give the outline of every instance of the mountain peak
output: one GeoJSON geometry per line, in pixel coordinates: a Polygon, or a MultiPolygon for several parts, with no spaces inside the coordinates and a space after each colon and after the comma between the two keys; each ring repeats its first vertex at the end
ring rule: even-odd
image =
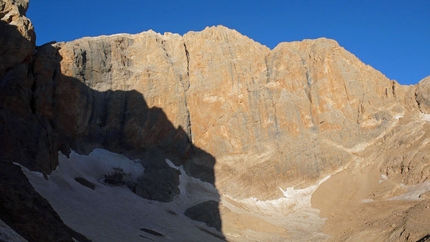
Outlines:
{"type": "Polygon", "coordinates": [[[416,86],[402,86],[361,61],[333,40],[323,38],[282,43],[272,50],[225,26],[214,26],[181,35],[169,33],[160,34],[151,30],[140,33],[84,38],[69,42],[35,47],[33,27],[24,15],[27,1],[7,1],[0,3],[0,44],[0,117],[0,235],[4,223],[30,241],[88,241],[81,233],[96,241],[112,240],[131,241],[143,238],[156,241],[165,238],[194,241],[231,240],[245,241],[326,240],[342,241],[360,238],[371,241],[409,240],[420,241],[428,238],[429,219],[430,139],[430,78],[425,78],[416,86]],[[97,219],[110,220],[97,224],[97,219]]]}

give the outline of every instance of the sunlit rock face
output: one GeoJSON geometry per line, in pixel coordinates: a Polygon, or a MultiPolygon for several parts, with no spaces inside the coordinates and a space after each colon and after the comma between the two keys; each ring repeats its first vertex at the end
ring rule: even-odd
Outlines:
{"type": "MultiPolygon", "coordinates": [[[[85,229],[66,208],[54,187],[68,187],[60,191],[75,197],[86,194],[96,200],[87,199],[88,204],[103,198],[98,191],[116,191],[99,182],[103,174],[86,174],[89,166],[81,165],[83,175],[77,177],[58,169],[58,156],[64,161],[59,168],[74,160],[84,161],[101,148],[122,155],[132,163],[141,164],[142,170],[130,186],[118,191],[126,198],[138,199],[140,205],[152,207],[153,211],[141,211],[149,219],[160,214],[154,231],[143,217],[132,233],[156,240],[171,236],[184,236],[189,232],[205,238],[245,241],[315,240],[364,238],[368,240],[425,239],[428,219],[419,218],[428,204],[429,150],[429,98],[428,77],[415,86],[402,86],[361,61],[334,41],[325,38],[280,44],[272,50],[224,26],[209,27],[200,32],[190,32],[182,36],[170,33],[161,34],[149,31],[134,35],[122,34],[81,39],[65,43],[49,43],[36,48],[33,27],[25,15],[28,1],[1,1],[0,6],[1,27],[0,49],[5,55],[0,55],[0,174],[3,200],[11,212],[0,219],[30,242],[45,233],[45,241],[69,240],[83,237],[65,226],[62,221],[82,233],[85,229]],[[15,210],[26,206],[21,197],[38,200],[43,209],[30,207],[28,211],[45,213],[50,221],[36,214],[31,220],[33,224],[17,225],[21,215],[15,210]],[[185,226],[172,231],[161,226],[167,221],[185,226]],[[37,232],[54,225],[59,227],[57,234],[37,232]],[[13,162],[21,164],[33,188],[13,162]],[[367,228],[370,220],[382,233],[367,228]],[[37,192],[41,193],[61,216],[60,217],[37,192]],[[377,216],[371,216],[379,210],[385,210],[377,216]]],[[[82,205],[70,203],[79,213],[86,214],[82,205]]],[[[98,238],[105,237],[92,231],[87,233],[98,238]]],[[[102,216],[103,210],[101,206],[97,216],[102,216]]]]}
{"type": "Polygon", "coordinates": [[[31,59],[35,45],[35,37],[34,28],[30,20],[25,15],[28,8],[29,0],[18,0],[16,1],[2,1],[0,4],[0,14],[2,34],[0,40],[3,44],[0,48],[0,53],[3,53],[0,57],[0,76],[2,76],[9,70],[21,64],[28,64],[31,59]],[[11,48],[14,45],[20,48],[11,48]]]}
{"type": "Polygon", "coordinates": [[[272,50],[228,28],[220,26],[207,28],[201,32],[190,32],[183,36],[167,33],[163,35],[149,31],[134,35],[120,35],[85,38],[70,42],[51,45],[58,51],[60,71],[63,75],[57,82],[55,94],[58,110],[55,119],[59,130],[78,142],[71,144],[72,149],[88,152],[93,148],[101,145],[121,152],[120,145],[130,149],[150,147],[155,143],[166,146],[174,145],[179,155],[186,157],[188,142],[183,140],[185,134],[194,145],[203,149],[215,157],[217,161],[215,169],[218,188],[223,193],[242,198],[253,196],[265,199],[278,197],[282,195],[278,187],[284,188],[294,183],[310,184],[351,161],[351,152],[360,151],[397,121],[396,117],[410,111],[418,110],[414,94],[416,88],[401,86],[362,62],[335,42],[327,39],[307,40],[302,42],[282,43],[272,50]],[[160,108],[173,126],[161,125],[154,130],[153,122],[138,116],[143,110],[160,108]],[[70,78],[80,81],[84,88],[89,87],[106,96],[101,102],[95,94],[87,94],[70,82],[70,78]],[[142,96],[146,104],[132,98],[115,97],[108,92],[135,92],[142,96]]]}
{"type": "Polygon", "coordinates": [[[416,99],[419,106],[421,112],[426,114],[430,114],[430,99],[429,94],[430,96],[430,76],[428,76],[420,81],[417,86],[416,95],[416,99]]]}
{"type": "MultiPolygon", "coordinates": [[[[215,184],[221,199],[219,206],[223,230],[228,238],[235,237],[246,238],[250,223],[242,222],[251,218],[240,215],[246,211],[270,217],[257,219],[265,229],[255,228],[254,238],[284,238],[283,227],[294,227],[291,238],[326,239],[321,232],[324,222],[310,206],[314,185],[329,175],[361,162],[364,168],[370,164],[383,175],[390,174],[394,183],[415,184],[426,179],[427,157],[409,173],[397,172],[411,159],[392,153],[399,141],[390,137],[400,137],[402,133],[412,131],[409,136],[421,152],[426,153],[426,145],[418,146],[420,134],[428,129],[421,108],[426,101],[424,83],[417,86],[402,86],[362,62],[335,42],[327,39],[307,40],[300,42],[282,43],[272,50],[228,28],[218,26],[180,36],[168,33],[163,35],[149,31],[134,35],[125,34],[84,39],[42,47],[56,50],[61,76],[57,79],[55,122],[65,139],[66,147],[86,154],[97,146],[118,152],[140,150],[147,154],[155,145],[172,158],[175,165],[183,165],[187,174],[215,184]],[[296,231],[307,230],[298,223],[304,215],[315,230],[310,238],[296,231]],[[304,189],[313,188],[305,195],[284,195],[293,186],[304,189]],[[197,147],[211,156],[199,155],[192,147],[197,147]],[[290,222],[281,222],[287,216],[290,222]]],[[[158,174],[168,168],[162,161],[149,166],[158,174]]],[[[174,183],[169,197],[161,198],[169,201],[177,195],[174,183]]],[[[403,154],[408,151],[406,141],[396,149],[403,154]]],[[[389,197],[396,189],[392,188],[380,197],[389,197]]],[[[218,227],[218,221],[208,221],[218,227]]],[[[205,216],[192,216],[203,220],[205,216]]],[[[157,181],[148,177],[145,181],[157,181]]],[[[155,196],[142,195],[148,199],[155,196]]],[[[204,200],[201,204],[212,203],[204,200]]]]}

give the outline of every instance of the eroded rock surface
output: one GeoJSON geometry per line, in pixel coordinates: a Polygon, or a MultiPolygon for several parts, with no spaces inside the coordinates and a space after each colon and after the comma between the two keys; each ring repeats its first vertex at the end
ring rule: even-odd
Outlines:
{"type": "MultiPolygon", "coordinates": [[[[57,127],[68,139],[78,141],[70,145],[75,150],[86,152],[95,147],[101,146],[118,151],[150,147],[155,143],[164,146],[186,160],[189,145],[184,137],[188,137],[192,143],[213,155],[218,161],[215,169],[218,188],[224,193],[243,198],[251,196],[267,199],[281,196],[278,187],[284,188],[294,183],[303,182],[310,184],[351,161],[352,157],[349,151],[360,151],[369,142],[377,138],[404,113],[417,110],[414,86],[406,87],[387,79],[384,75],[363,63],[332,40],[322,39],[288,43],[283,43],[271,50],[232,30],[219,26],[207,28],[201,32],[190,32],[183,36],[167,33],[163,35],[150,31],[135,35],[120,35],[86,38],[66,43],[55,44],[50,47],[58,50],[61,76],[57,81],[55,95],[57,109],[55,118],[57,127]],[[182,130],[180,135],[167,125],[160,125],[160,130],[151,129],[151,120],[156,121],[158,117],[147,118],[143,110],[158,108],[162,111],[175,128],[182,130]],[[120,90],[143,96],[147,107],[131,98],[115,98],[107,93],[120,90]],[[80,85],[96,90],[106,96],[100,101],[97,95],[84,93],[80,85]]],[[[186,165],[198,164],[209,168],[213,165],[202,159],[196,160],[187,159],[186,165]]]]}
{"type": "MultiPolygon", "coordinates": [[[[122,34],[81,39],[65,43],[50,43],[35,48],[33,27],[25,15],[28,1],[1,1],[0,6],[1,28],[0,44],[0,74],[0,141],[1,165],[16,173],[15,178],[1,184],[15,183],[18,178],[22,189],[17,193],[40,202],[58,226],[65,240],[71,239],[70,233],[47,203],[39,197],[12,162],[16,162],[32,170],[48,174],[58,166],[58,150],[67,155],[73,150],[86,155],[96,148],[103,148],[139,161],[146,169],[133,188],[135,193],[146,199],[169,202],[180,195],[179,167],[190,176],[215,186],[219,193],[214,196],[221,199],[203,202],[187,210],[190,217],[226,232],[227,239],[249,239],[296,240],[306,235],[299,231],[310,231],[300,225],[286,222],[282,218],[298,221],[309,220],[315,235],[304,239],[321,240],[327,238],[321,231],[333,235],[335,239],[374,238],[424,238],[426,233],[414,226],[420,210],[427,206],[424,188],[421,202],[396,204],[372,221],[387,233],[377,234],[357,222],[369,222],[368,215],[381,207],[362,205],[361,199],[371,199],[383,203],[405,191],[400,187],[424,184],[429,178],[428,136],[429,122],[429,77],[414,86],[402,86],[361,61],[334,41],[325,38],[280,44],[272,50],[224,26],[209,27],[200,32],[190,32],[182,36],[170,33],[160,34],[150,31],[134,35],[122,34]],[[348,189],[365,184],[373,187],[353,192],[334,209],[330,204],[343,196],[343,189],[334,190],[332,197],[321,196],[314,199],[323,216],[327,217],[352,204],[355,212],[367,213],[354,222],[338,226],[350,213],[328,220],[326,227],[319,231],[323,223],[309,204],[312,193],[306,190],[336,172],[342,172],[321,185],[328,192],[338,180],[348,189]],[[301,191],[307,199],[297,202],[288,194],[292,187],[301,191]],[[288,212],[307,206],[296,218],[288,212]],[[392,212],[407,214],[394,220],[392,212]],[[377,183],[380,175],[386,176],[384,182],[377,183]],[[360,176],[363,170],[371,170],[368,175],[360,176]],[[177,169],[166,163],[167,157],[177,169]],[[384,224],[389,220],[397,221],[391,225],[384,224]],[[351,231],[346,226],[358,228],[351,231]]],[[[2,220],[27,239],[25,230],[33,225],[23,225],[24,230],[17,230],[18,222],[6,219],[3,215],[2,220]]],[[[11,189],[4,189],[4,199],[16,196],[11,189]]],[[[15,206],[26,206],[18,201],[15,206]]]]}
{"type": "MultiPolygon", "coordinates": [[[[427,180],[427,159],[415,168],[414,173],[395,175],[409,158],[400,160],[392,156],[404,157],[410,151],[404,150],[398,154],[389,151],[394,144],[383,142],[393,136],[404,145],[416,136],[399,135],[418,124],[426,133],[426,128],[415,121],[423,110],[426,98],[425,81],[417,86],[402,86],[362,62],[335,42],[327,39],[307,40],[301,42],[283,43],[271,50],[232,30],[220,26],[207,28],[201,32],[190,32],[183,36],[167,33],[163,35],[150,31],[135,35],[120,35],[86,38],[66,43],[60,43],[45,47],[58,50],[60,73],[56,93],[59,107],[56,120],[58,129],[67,136],[71,148],[85,153],[95,147],[104,147],[118,152],[141,149],[147,152],[155,143],[173,158],[176,165],[182,164],[188,174],[214,184],[221,195],[240,201],[252,198],[267,200],[283,198],[282,190],[292,186],[304,188],[360,159],[373,156],[368,153],[369,147],[380,147],[373,150],[374,156],[383,150],[386,163],[379,164],[381,174],[385,173],[398,183],[415,184],[427,180]],[[131,98],[98,100],[97,96],[85,93],[86,87],[101,93],[126,91],[143,96],[144,104],[131,98]],[[161,123],[143,110],[161,110],[170,124],[153,125],[161,123]],[[212,155],[209,160],[190,147],[198,147],[212,155]],[[127,115],[120,120],[118,113],[127,115]],[[401,119],[406,116],[415,118],[401,119]]],[[[230,212],[224,223],[227,231],[241,231],[240,227],[232,230],[240,216],[231,216],[230,212]]],[[[171,187],[173,196],[177,193],[176,185],[163,178],[165,187],[171,187]]],[[[168,166],[152,165],[151,174],[157,174],[168,166]]],[[[261,231],[279,231],[278,223],[271,221],[273,227],[261,231]]],[[[141,191],[142,197],[151,198],[147,193],[141,191]]],[[[155,181],[148,177],[141,181],[155,181]]],[[[220,211],[230,211],[222,206],[220,211]]],[[[313,239],[323,239],[319,234],[313,239]]]]}
{"type": "Polygon", "coordinates": [[[416,99],[420,109],[422,113],[429,114],[430,112],[430,99],[429,94],[430,96],[430,76],[428,76],[420,81],[417,86],[416,95],[416,99]]]}
{"type": "Polygon", "coordinates": [[[51,172],[57,164],[57,149],[55,143],[55,135],[48,121],[36,113],[33,108],[35,83],[31,71],[32,59],[35,48],[35,38],[33,26],[25,16],[29,1],[21,0],[19,1],[0,1],[0,8],[0,61],[0,206],[0,219],[15,231],[29,241],[73,241],[72,237],[86,242],[85,237],[79,235],[66,226],[58,215],[44,198],[37,193],[21,170],[17,162],[31,169],[47,173],[51,172]]]}

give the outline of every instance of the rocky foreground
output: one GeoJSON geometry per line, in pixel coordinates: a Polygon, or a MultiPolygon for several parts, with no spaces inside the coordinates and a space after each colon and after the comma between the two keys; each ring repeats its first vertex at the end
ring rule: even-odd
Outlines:
{"type": "MultiPolygon", "coordinates": [[[[100,238],[84,229],[92,224],[84,218],[72,220],[64,204],[77,209],[78,194],[93,197],[84,190],[59,203],[51,186],[70,188],[78,184],[107,191],[94,175],[79,171],[74,178],[67,180],[59,168],[59,157],[90,154],[97,148],[121,154],[140,165],[143,171],[122,185],[128,195],[154,211],[162,207],[172,219],[152,220],[157,231],[145,228],[147,240],[188,239],[178,231],[189,231],[203,240],[256,241],[314,240],[345,241],[424,241],[430,238],[430,159],[429,154],[430,132],[430,77],[413,86],[402,86],[361,61],[333,40],[321,39],[280,44],[272,50],[224,26],[209,27],[200,32],[190,32],[182,36],[170,33],[160,34],[150,31],[134,35],[122,34],[81,39],[65,43],[50,43],[35,47],[34,27],[25,16],[29,1],[0,1],[0,223],[0,240],[17,236],[24,241],[85,241],[100,238]],[[195,194],[186,198],[184,191],[195,194]],[[66,183],[57,183],[60,176],[66,183]],[[189,227],[184,230],[178,224],[189,227]]],[[[139,222],[150,221],[159,215],[142,212],[139,222]]],[[[112,218],[112,223],[125,223],[112,218]]]]}

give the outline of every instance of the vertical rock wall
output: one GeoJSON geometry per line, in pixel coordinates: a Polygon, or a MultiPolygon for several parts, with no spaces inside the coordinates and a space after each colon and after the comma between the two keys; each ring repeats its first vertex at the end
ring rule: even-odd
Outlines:
{"type": "Polygon", "coordinates": [[[67,227],[45,199],[40,196],[33,188],[17,163],[21,164],[33,170],[49,173],[57,166],[57,154],[56,135],[48,121],[35,111],[35,95],[34,91],[37,84],[31,72],[32,66],[32,60],[35,48],[35,36],[33,26],[25,14],[29,1],[19,0],[17,1],[0,1],[0,8],[0,129],[0,219],[29,241],[73,241],[71,236],[80,237],[80,241],[86,241],[85,237],[81,237],[76,233],[67,227]]]}
{"type": "MultiPolygon", "coordinates": [[[[415,87],[404,87],[388,79],[378,71],[363,63],[332,40],[322,39],[288,43],[282,43],[272,51],[233,30],[219,26],[205,29],[201,32],[190,32],[183,36],[167,33],[163,35],[149,31],[134,35],[123,34],[80,39],[72,42],[49,45],[39,48],[55,50],[58,63],[56,71],[62,74],[55,78],[55,90],[53,97],[39,99],[36,103],[43,107],[51,99],[53,111],[47,111],[47,116],[55,114],[52,119],[66,146],[85,154],[96,147],[103,147],[119,152],[130,150],[148,150],[155,146],[161,146],[167,152],[171,152],[189,167],[212,167],[212,162],[187,157],[191,143],[212,154],[218,161],[215,167],[217,181],[220,189],[228,188],[230,194],[238,197],[259,196],[266,198],[280,196],[277,187],[284,187],[300,181],[311,182],[351,161],[350,151],[359,151],[396,121],[396,117],[417,108],[414,95],[415,87]],[[155,127],[154,124],[165,119],[170,122],[155,127]]],[[[194,168],[188,168],[191,173],[199,177],[198,171],[194,168]]],[[[47,58],[40,54],[39,59],[45,62],[47,58]]],[[[38,72],[49,73],[53,71],[45,70],[38,72]]]]}

